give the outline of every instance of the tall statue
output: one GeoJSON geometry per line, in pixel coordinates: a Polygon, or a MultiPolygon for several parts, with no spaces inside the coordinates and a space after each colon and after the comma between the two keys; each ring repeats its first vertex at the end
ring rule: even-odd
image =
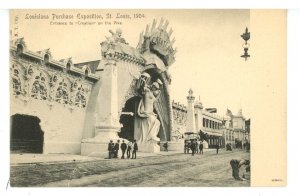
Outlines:
{"type": "Polygon", "coordinates": [[[149,142],[152,143],[156,143],[161,140],[157,137],[160,127],[160,122],[157,118],[157,116],[154,112],[154,103],[159,95],[161,90],[160,91],[160,86],[158,82],[153,82],[152,84],[148,84],[147,81],[150,81],[150,75],[145,73],[144,73],[138,82],[139,88],[140,86],[139,91],[142,97],[142,98],[139,103],[137,111],[138,117],[137,121],[138,125],[138,130],[135,131],[135,139],[140,143],[145,143],[149,142]]]}

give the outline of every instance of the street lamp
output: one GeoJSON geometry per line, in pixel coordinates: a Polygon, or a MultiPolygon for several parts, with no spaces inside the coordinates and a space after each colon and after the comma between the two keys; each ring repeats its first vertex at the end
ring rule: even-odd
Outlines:
{"type": "Polygon", "coordinates": [[[248,32],[248,28],[246,26],[245,33],[244,32],[241,36],[245,42],[243,45],[244,50],[244,54],[240,56],[243,58],[245,58],[245,62],[247,59],[248,58],[251,56],[248,54],[248,50],[250,46],[250,44],[246,42],[250,39],[250,32],[248,32]]]}

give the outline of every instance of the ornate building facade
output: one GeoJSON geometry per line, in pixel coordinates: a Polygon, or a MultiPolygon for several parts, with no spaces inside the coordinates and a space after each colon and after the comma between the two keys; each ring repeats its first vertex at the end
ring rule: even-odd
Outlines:
{"type": "Polygon", "coordinates": [[[195,132],[202,131],[207,137],[207,144],[211,147],[217,144],[224,145],[224,138],[242,139],[246,137],[243,131],[245,126],[240,127],[241,122],[245,122],[242,115],[230,120],[232,124],[221,126],[224,119],[209,110],[204,109],[200,100],[194,101],[192,91],[189,92],[189,107],[171,100],[169,92],[171,78],[168,69],[174,62],[176,50],[172,47],[175,39],[171,39],[172,30],[167,31],[168,21],[161,20],[159,25],[155,19],[140,35],[137,47],[130,46],[122,36],[122,30],[110,31],[111,36],[106,38],[101,44],[100,59],[95,61],[74,63],[70,57],[64,59],[56,60],[50,49],[38,51],[31,51],[23,37],[10,42],[10,78],[11,152],[46,153],[64,153],[79,154],[91,156],[107,156],[107,143],[111,140],[115,141],[120,138],[131,140],[135,139],[135,133],[140,129],[137,124],[137,108],[142,97],[137,89],[141,76],[146,72],[150,77],[150,82],[159,81],[160,92],[153,106],[155,115],[160,122],[158,136],[161,141],[169,141],[179,139],[187,131],[187,127],[195,132]],[[188,111],[193,111],[193,121],[188,120],[188,111]],[[233,131],[223,131],[224,126],[227,128],[233,131]],[[187,126],[189,122],[193,122],[193,126],[187,126]]]}
{"type": "Polygon", "coordinates": [[[183,138],[183,135],[186,130],[187,111],[187,109],[185,105],[178,102],[175,102],[173,99],[172,103],[173,117],[174,123],[173,127],[174,127],[172,136],[177,139],[182,138],[183,138]]]}
{"type": "Polygon", "coordinates": [[[241,148],[245,143],[250,142],[250,120],[251,119],[247,120],[246,119],[242,113],[242,109],[240,109],[237,114],[238,115],[233,115],[231,111],[227,109],[227,113],[225,118],[224,116],[224,122],[223,120],[225,137],[225,142],[228,143],[232,144],[232,146],[239,147],[241,148]]]}
{"type": "Polygon", "coordinates": [[[173,130],[173,120],[172,105],[169,94],[170,77],[168,70],[175,60],[174,39],[171,40],[172,31],[167,31],[169,21],[161,20],[158,26],[155,19],[151,25],[147,25],[146,30],[140,34],[138,47],[131,47],[122,36],[122,31],[118,29],[114,32],[110,30],[111,36],[101,43],[100,60],[87,62],[73,63],[72,58],[56,60],[49,49],[38,51],[31,51],[23,38],[12,40],[10,46],[10,63],[11,125],[11,152],[66,153],[101,156],[105,154],[107,150],[106,146],[110,139],[116,140],[117,138],[134,139],[136,106],[141,98],[136,90],[137,83],[142,73],[150,74],[152,82],[159,79],[161,87],[160,95],[154,106],[154,112],[160,121],[159,136],[160,140],[171,141],[171,130],[173,130]]]}
{"type": "MultiPolygon", "coordinates": [[[[195,130],[190,130],[187,127],[187,120],[188,116],[187,115],[188,111],[186,106],[177,102],[172,102],[173,109],[174,123],[173,128],[174,126],[173,137],[176,138],[183,138],[184,132],[191,132],[200,133],[200,130],[204,136],[204,138],[207,142],[208,146],[206,147],[213,147],[218,144],[224,146],[225,144],[223,128],[222,122],[224,118],[220,116],[207,109],[204,109],[199,97],[199,100],[193,102],[194,111],[193,109],[194,117],[194,126],[193,126],[195,130]]],[[[193,97],[191,89],[189,92],[189,97],[193,97]]]]}
{"type": "MultiPolygon", "coordinates": [[[[204,108],[200,98],[194,102],[194,112],[193,110],[195,121],[195,131],[192,132],[200,133],[200,136],[207,142],[208,148],[213,148],[217,145],[224,148],[226,144],[230,144],[235,147],[240,147],[236,144],[238,143],[242,145],[247,142],[250,142],[250,119],[246,120],[242,113],[240,109],[237,115],[233,115],[229,109],[225,116],[221,116],[216,113],[218,109],[212,108],[204,108]]],[[[193,130],[188,130],[186,125],[187,123],[188,114],[187,107],[183,104],[173,101],[172,104],[174,120],[174,124],[173,137],[177,139],[184,137],[184,133],[193,130]]]]}

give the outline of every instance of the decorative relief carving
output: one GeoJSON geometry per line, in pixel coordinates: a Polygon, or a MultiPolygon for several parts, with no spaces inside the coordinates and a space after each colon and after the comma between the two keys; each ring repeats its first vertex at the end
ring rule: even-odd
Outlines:
{"type": "Polygon", "coordinates": [[[34,73],[33,68],[31,64],[27,65],[29,66],[25,66],[24,81],[24,87],[23,91],[24,97],[28,97],[29,95],[29,85],[31,80],[34,73]]]}
{"type": "Polygon", "coordinates": [[[68,104],[69,102],[69,94],[67,89],[68,85],[67,84],[64,80],[64,79],[59,83],[59,87],[57,89],[55,96],[55,101],[59,103],[68,104]]]}
{"type": "Polygon", "coordinates": [[[39,99],[46,100],[48,95],[47,90],[46,83],[45,85],[46,80],[45,76],[41,73],[39,75],[35,77],[35,80],[32,86],[31,93],[31,97],[36,98],[34,99],[39,99]]]}
{"type": "Polygon", "coordinates": [[[18,65],[13,64],[12,69],[11,75],[12,79],[12,83],[13,93],[15,95],[20,95],[22,93],[22,89],[20,77],[20,71],[17,66],[18,65]]]}
{"type": "Polygon", "coordinates": [[[112,34],[111,35],[110,37],[106,37],[106,42],[111,43],[119,43],[128,44],[122,36],[122,30],[120,29],[116,29],[116,32],[114,32],[111,30],[108,31],[112,34]]]}
{"type": "Polygon", "coordinates": [[[78,89],[77,94],[76,92],[75,103],[76,106],[85,108],[86,106],[86,101],[85,90],[82,86],[82,84],[78,89]]]}
{"type": "Polygon", "coordinates": [[[33,70],[33,66],[30,64],[29,65],[25,67],[25,71],[24,78],[26,80],[30,80],[34,72],[33,70]]]}
{"type": "Polygon", "coordinates": [[[54,101],[71,107],[75,106],[83,108],[86,108],[88,100],[87,100],[90,89],[91,83],[80,77],[71,76],[62,72],[51,70],[46,67],[41,67],[33,62],[29,62],[25,60],[19,59],[11,63],[10,71],[11,85],[11,90],[12,94],[17,96],[22,95],[21,99],[27,102],[30,101],[30,98],[40,100],[45,100],[50,107],[50,110],[54,105],[54,101]]]}
{"type": "Polygon", "coordinates": [[[57,84],[58,78],[57,74],[55,73],[51,75],[50,78],[49,86],[50,86],[49,101],[51,102],[55,100],[55,88],[57,84]]]}

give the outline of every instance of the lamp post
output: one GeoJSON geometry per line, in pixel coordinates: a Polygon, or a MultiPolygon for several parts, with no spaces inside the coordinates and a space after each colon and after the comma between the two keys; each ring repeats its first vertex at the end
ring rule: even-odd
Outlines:
{"type": "Polygon", "coordinates": [[[246,26],[245,33],[244,32],[241,36],[245,42],[243,45],[244,50],[244,54],[240,56],[243,58],[245,58],[245,60],[246,62],[248,57],[249,59],[250,55],[248,54],[248,50],[250,46],[250,44],[246,42],[250,39],[250,32],[248,32],[248,28],[246,26]]]}

